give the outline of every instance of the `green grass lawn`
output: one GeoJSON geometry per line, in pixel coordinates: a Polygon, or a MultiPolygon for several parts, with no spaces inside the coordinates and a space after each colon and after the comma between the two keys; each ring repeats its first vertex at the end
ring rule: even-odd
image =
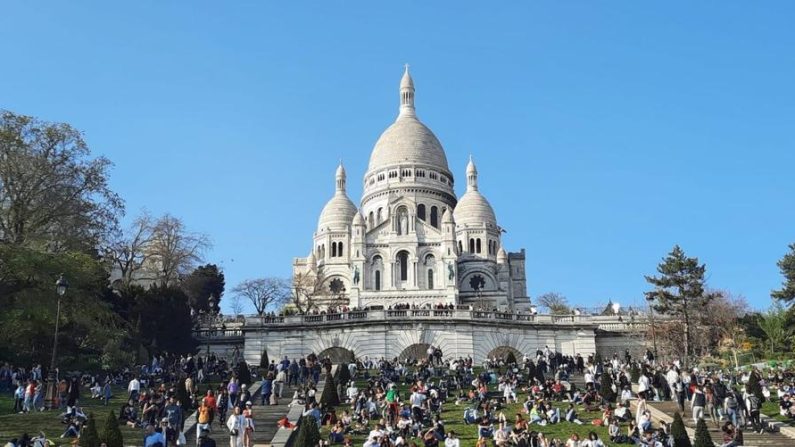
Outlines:
{"type": "MultiPolygon", "coordinates": [[[[13,413],[14,400],[11,394],[3,394],[0,398],[0,443],[4,444],[10,439],[20,437],[23,433],[27,433],[31,436],[35,436],[39,431],[43,431],[48,438],[54,441],[56,445],[71,445],[72,439],[63,439],[59,438],[67,426],[61,423],[59,417],[60,411],[55,410],[24,414],[17,414],[13,413]]],[[[79,404],[85,413],[93,413],[100,430],[104,427],[106,417],[112,409],[118,417],[121,406],[126,400],[127,395],[126,391],[120,388],[113,388],[114,396],[107,407],[102,405],[101,399],[89,399],[90,391],[85,387],[81,392],[81,397],[79,404]]],[[[121,426],[125,446],[132,446],[143,445],[143,431],[125,426],[121,426]]]]}
{"type": "MultiPolygon", "coordinates": [[[[566,422],[543,426],[530,423],[529,430],[543,433],[548,439],[559,438],[565,442],[573,433],[577,433],[581,439],[587,439],[589,431],[595,431],[607,446],[617,445],[609,442],[607,427],[591,426],[590,421],[601,417],[601,412],[584,412],[580,406],[578,412],[579,419],[587,423],[582,425],[566,422]]],[[[463,421],[463,413],[467,405],[456,405],[454,396],[448,398],[444,404],[441,417],[447,431],[454,431],[461,441],[462,446],[470,447],[476,445],[478,428],[477,424],[466,425],[463,421]]],[[[511,426],[516,413],[522,413],[523,418],[528,419],[529,415],[523,413],[522,403],[526,399],[527,393],[516,393],[519,403],[509,404],[502,410],[511,426]]],[[[402,401],[406,401],[410,394],[406,385],[398,385],[402,401]]],[[[362,445],[366,439],[366,435],[352,435],[353,445],[362,445]]],[[[351,412],[350,404],[344,404],[336,407],[337,415],[341,416],[344,410],[351,412]]],[[[328,439],[330,427],[321,427],[321,439],[328,439]]],[[[561,418],[569,404],[553,402],[555,406],[561,408],[561,418]]],[[[366,386],[366,381],[361,378],[356,379],[357,387],[361,389],[366,386]]],[[[413,438],[418,445],[422,445],[421,438],[413,438]]],[[[368,428],[372,429],[377,421],[371,421],[368,428]]],[[[626,433],[626,425],[622,425],[622,433],[626,433]]],[[[494,424],[496,430],[499,424],[494,424]]],[[[377,370],[370,373],[377,374],[377,370]]],[[[496,386],[489,389],[496,390],[496,386]]]]}
{"type": "Polygon", "coordinates": [[[779,407],[778,400],[773,400],[769,400],[762,404],[761,412],[766,415],[777,421],[781,422],[789,426],[795,426],[795,422],[793,420],[779,414],[779,407]]]}

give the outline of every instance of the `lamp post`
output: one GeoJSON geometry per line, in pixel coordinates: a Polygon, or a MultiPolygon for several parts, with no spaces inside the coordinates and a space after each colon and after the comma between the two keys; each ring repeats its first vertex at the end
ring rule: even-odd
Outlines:
{"type": "Polygon", "coordinates": [[[656,333],[654,319],[654,312],[652,304],[653,298],[646,297],[649,310],[649,314],[651,329],[653,344],[653,349],[655,361],[658,357],[658,353],[656,339],[656,333]]]}
{"type": "Polygon", "coordinates": [[[53,348],[50,366],[48,371],[47,386],[45,397],[45,406],[49,409],[57,408],[57,382],[58,378],[56,374],[56,364],[57,348],[59,329],[61,302],[61,298],[65,295],[69,285],[68,281],[64,277],[62,273],[56,282],[57,306],[55,325],[53,348]]]}

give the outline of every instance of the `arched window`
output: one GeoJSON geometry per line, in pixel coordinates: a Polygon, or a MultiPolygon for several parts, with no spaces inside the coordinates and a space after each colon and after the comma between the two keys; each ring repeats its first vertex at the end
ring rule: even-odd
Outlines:
{"type": "Polygon", "coordinates": [[[399,274],[400,281],[408,281],[408,252],[403,251],[398,254],[399,274]]]}
{"type": "Polygon", "coordinates": [[[377,224],[379,224],[382,222],[383,218],[382,212],[382,208],[378,208],[377,213],[377,224]]]}
{"type": "Polygon", "coordinates": [[[336,247],[337,249],[336,242],[332,242],[331,247],[332,248],[331,253],[331,257],[335,257],[337,256],[337,252],[336,247]]]}
{"type": "Polygon", "coordinates": [[[338,256],[341,257],[343,256],[343,242],[338,242],[338,256]]]}
{"type": "Polygon", "coordinates": [[[473,238],[470,238],[469,243],[469,251],[470,253],[474,253],[475,251],[475,242],[473,238]]]}
{"type": "Polygon", "coordinates": [[[381,272],[377,269],[374,274],[374,288],[377,292],[381,290],[381,272]]]}
{"type": "Polygon", "coordinates": [[[425,221],[426,217],[426,206],[423,204],[419,204],[417,207],[417,216],[420,220],[425,221]]]}
{"type": "Polygon", "coordinates": [[[462,241],[459,240],[458,243],[458,250],[459,254],[464,252],[463,251],[462,241]]]}
{"type": "Polygon", "coordinates": [[[433,289],[434,287],[434,271],[433,269],[429,269],[427,273],[427,277],[428,289],[433,289]]]}
{"type": "Polygon", "coordinates": [[[481,240],[479,237],[476,241],[476,245],[477,253],[480,254],[482,250],[481,249],[481,240]]]}
{"type": "Polygon", "coordinates": [[[438,228],[438,209],[435,205],[431,207],[430,216],[430,223],[434,228],[438,228]]]}
{"type": "Polygon", "coordinates": [[[375,226],[374,213],[371,211],[369,214],[369,224],[370,228],[373,228],[375,226]]]}

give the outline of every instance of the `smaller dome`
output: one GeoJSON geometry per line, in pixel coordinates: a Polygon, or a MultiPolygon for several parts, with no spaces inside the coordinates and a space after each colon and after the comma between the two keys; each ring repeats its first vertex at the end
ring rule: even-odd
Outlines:
{"type": "Polygon", "coordinates": [[[499,264],[503,264],[507,262],[507,254],[505,250],[501,247],[500,248],[497,253],[497,261],[499,264]]]}
{"type": "Polygon", "coordinates": [[[328,228],[334,229],[350,225],[354,216],[357,212],[357,208],[349,198],[343,193],[337,193],[324,207],[320,215],[318,226],[319,231],[328,228]]]}
{"type": "Polygon", "coordinates": [[[442,223],[445,224],[454,224],[455,222],[453,218],[453,213],[450,212],[450,209],[446,208],[442,216],[442,223]]]}
{"type": "Polygon", "coordinates": [[[364,218],[362,216],[360,212],[356,212],[353,219],[353,225],[356,226],[364,226],[365,224],[364,218]]]}
{"type": "Polygon", "coordinates": [[[471,156],[466,169],[467,175],[467,190],[457,203],[454,212],[454,218],[457,225],[492,226],[497,227],[496,217],[492,207],[483,195],[478,190],[477,178],[478,176],[476,168],[471,156]]]}
{"type": "Polygon", "coordinates": [[[497,226],[497,221],[493,209],[485,197],[478,190],[470,190],[465,193],[458,202],[454,210],[453,218],[458,226],[467,225],[483,226],[483,224],[497,226]]]}
{"type": "Polygon", "coordinates": [[[334,228],[332,229],[344,228],[350,225],[354,216],[357,212],[357,208],[347,196],[346,191],[346,176],[344,168],[341,162],[336,171],[335,176],[336,190],[335,194],[324,207],[320,215],[318,226],[318,232],[328,228],[334,228]]]}
{"type": "Polygon", "coordinates": [[[413,80],[409,72],[408,65],[407,63],[405,66],[404,73],[401,79],[400,86],[401,89],[407,88],[414,89],[414,85],[413,80]]]}

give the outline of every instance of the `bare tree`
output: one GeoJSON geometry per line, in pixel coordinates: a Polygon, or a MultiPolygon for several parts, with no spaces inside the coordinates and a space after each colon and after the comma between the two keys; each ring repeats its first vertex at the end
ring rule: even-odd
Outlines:
{"type": "Polygon", "coordinates": [[[144,267],[149,257],[147,246],[151,243],[153,234],[153,219],[145,210],[132,224],[126,232],[120,232],[105,248],[105,259],[111,264],[111,268],[119,271],[121,284],[125,288],[129,287],[135,279],[139,279],[138,275],[144,267]]]}
{"type": "Polygon", "coordinates": [[[556,292],[549,292],[539,296],[537,299],[538,304],[549,309],[552,314],[571,314],[572,310],[568,304],[566,297],[556,292]]]}
{"type": "Polygon", "coordinates": [[[181,277],[190,273],[196,265],[202,261],[202,255],[211,245],[208,237],[204,234],[189,232],[179,218],[166,214],[153,223],[151,241],[147,246],[151,262],[157,273],[157,278],[161,284],[166,285],[178,281],[181,277]]]}
{"type": "Polygon", "coordinates": [[[270,308],[278,307],[286,303],[290,300],[290,285],[288,281],[284,279],[271,277],[246,280],[235,286],[232,290],[233,296],[242,297],[250,301],[254,307],[258,315],[263,315],[270,308]]]}
{"type": "Polygon", "coordinates": [[[243,314],[244,306],[242,298],[242,295],[238,294],[233,294],[230,299],[230,306],[232,311],[235,316],[243,314]]]}

